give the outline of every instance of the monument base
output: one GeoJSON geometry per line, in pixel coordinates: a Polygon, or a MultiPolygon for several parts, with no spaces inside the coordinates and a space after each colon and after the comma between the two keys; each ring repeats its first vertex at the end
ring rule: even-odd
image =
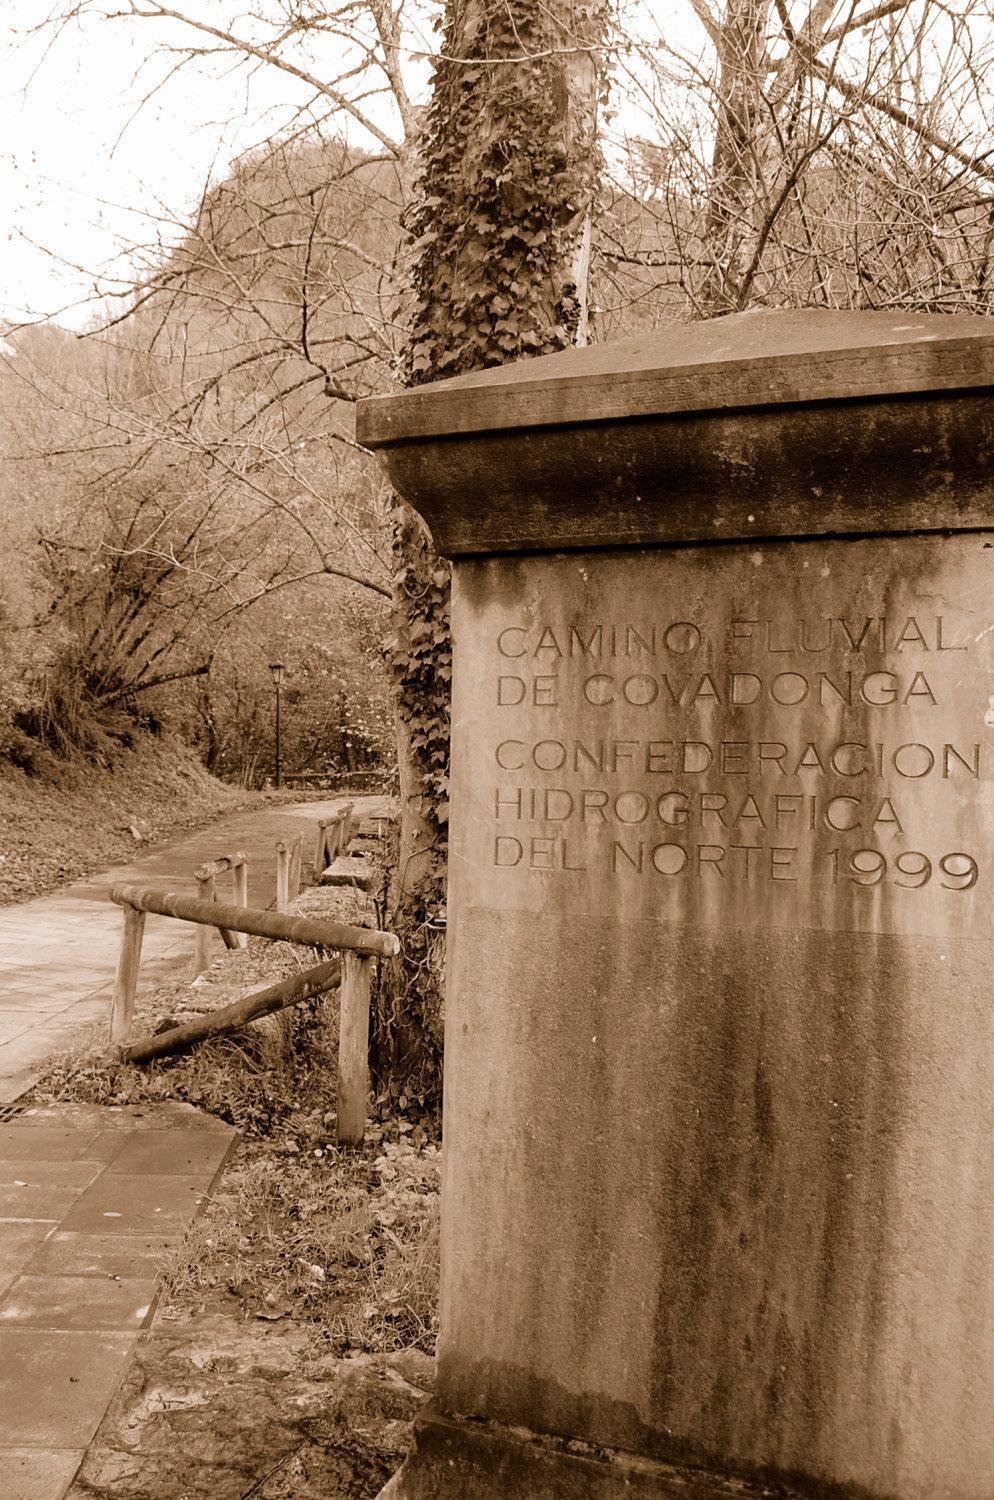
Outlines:
{"type": "Polygon", "coordinates": [[[430,1406],[416,1419],[412,1449],[402,1468],[380,1493],[379,1500],[521,1500],[653,1500],[758,1500],[770,1490],[704,1472],[643,1459],[635,1455],[542,1437],[523,1429],[449,1419],[430,1406]]]}

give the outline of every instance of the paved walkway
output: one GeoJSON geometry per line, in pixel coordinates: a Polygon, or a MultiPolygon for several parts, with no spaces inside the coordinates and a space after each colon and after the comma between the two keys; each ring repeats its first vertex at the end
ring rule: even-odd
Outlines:
{"type": "MultiPolygon", "coordinates": [[[[275,901],[276,842],[304,834],[304,862],[313,860],[318,821],[351,799],[360,818],[388,814],[388,799],[356,796],[256,810],[228,817],[129,863],[105,869],[55,894],[0,910],[0,1500],[62,1500],[129,1365],[138,1337],[153,1315],[162,1256],[183,1239],[235,1144],[236,1131],[184,1104],[115,1108],[75,1105],[22,1108],[8,1105],[31,1087],[49,1055],[95,1019],[107,1019],[120,939],[121,910],[108,899],[111,885],[132,882],[194,892],[196,866],[227,852],[244,851],[249,859],[249,904],[265,908],[275,901]]],[[[192,960],[194,928],[170,919],[147,918],[140,983],[151,985],[192,960]]]]}
{"type": "Polygon", "coordinates": [[[161,1258],[186,1235],[237,1137],[233,1129],[183,1104],[166,1104],[148,1108],[111,1109],[92,1106],[59,1106],[28,1111],[0,1124],[0,1495],[5,1500],[61,1500],[130,1364],[138,1337],[153,1315],[161,1258]]]}
{"type": "MultiPolygon", "coordinates": [[[[194,867],[221,854],[242,850],[249,856],[249,901],[252,906],[269,907],[274,902],[276,843],[303,833],[305,862],[313,858],[318,819],[332,816],[345,801],[352,801],[360,818],[386,812],[390,800],[377,796],[354,796],[260,809],[224,817],[207,829],[187,835],[125,865],[111,866],[55,893],[0,910],[0,1104],[16,1099],[34,1084],[47,1058],[90,1022],[108,1017],[120,939],[121,909],[107,899],[111,886],[124,882],[156,885],[165,890],[195,893],[194,867]]],[[[143,943],[140,989],[158,982],[192,959],[194,927],[167,918],[148,916],[143,943]]],[[[224,881],[217,882],[220,896],[229,888],[224,881]]]]}

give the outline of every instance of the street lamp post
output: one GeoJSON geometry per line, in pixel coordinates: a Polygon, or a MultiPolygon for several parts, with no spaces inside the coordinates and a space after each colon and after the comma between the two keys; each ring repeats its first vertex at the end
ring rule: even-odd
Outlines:
{"type": "Polygon", "coordinates": [[[274,784],[278,789],[282,784],[281,741],[281,687],[285,672],[285,665],[281,662],[270,663],[269,668],[272,674],[275,688],[275,765],[274,784]]]}

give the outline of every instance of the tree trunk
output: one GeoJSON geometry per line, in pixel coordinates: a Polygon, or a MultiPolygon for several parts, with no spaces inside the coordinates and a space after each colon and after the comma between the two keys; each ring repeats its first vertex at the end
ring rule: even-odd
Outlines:
{"type": "MultiPolygon", "coordinates": [[[[598,104],[603,91],[608,8],[602,1],[545,7],[528,0],[449,0],[421,143],[421,173],[408,224],[413,243],[413,307],[406,361],[407,382],[414,385],[588,341],[588,287],[593,214],[601,164],[596,145],[598,104]]],[[[439,1084],[448,778],[448,710],[451,675],[447,565],[437,557],[418,518],[399,501],[395,514],[395,626],[392,654],[400,720],[401,856],[392,926],[404,939],[404,956],[384,976],[374,1018],[374,1063],[380,1089],[435,1097],[439,1084]]]]}
{"type": "Polygon", "coordinates": [[[763,145],[767,132],[763,122],[766,49],[771,0],[728,0],[718,38],[718,93],[709,203],[704,228],[703,258],[708,262],[698,308],[704,318],[742,310],[742,291],[745,269],[754,240],[754,220],[762,201],[763,145]]]}

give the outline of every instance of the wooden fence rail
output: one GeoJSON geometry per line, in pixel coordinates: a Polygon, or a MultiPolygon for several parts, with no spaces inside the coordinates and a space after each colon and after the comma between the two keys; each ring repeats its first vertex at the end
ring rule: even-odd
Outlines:
{"type": "MultiPolygon", "coordinates": [[[[147,1061],[182,1050],[207,1037],[224,1035],[238,1029],[259,1018],[339,986],[343,966],[339,959],[317,965],[214,1011],[127,1044],[121,1053],[125,1060],[134,1062],[147,1061]]],[[[357,960],[367,963],[371,960],[357,960]]]]}
{"type": "Polygon", "coordinates": [[[320,880],[324,870],[348,847],[353,835],[353,804],[349,803],[343,806],[334,817],[319,821],[313,872],[315,882],[320,880]]]}
{"type": "MultiPolygon", "coordinates": [[[[122,885],[111,888],[111,900],[123,907],[124,926],[111,1012],[110,1037],[112,1046],[124,1049],[124,1056],[148,1058],[169,1050],[169,1031],[129,1046],[146,913],[153,913],[211,927],[340,952],[340,1022],[337,1137],[340,1144],[360,1144],[363,1138],[368,1087],[368,1038],[371,959],[396,957],[401,947],[395,934],[320,919],[259,910],[136,886],[122,885]]],[[[244,998],[208,1019],[186,1025],[186,1037],[172,1037],[173,1044],[191,1041],[210,1033],[212,1020],[227,1030],[331,987],[337,980],[338,960],[244,998]]]]}
{"type": "Polygon", "coordinates": [[[120,906],[134,906],[143,911],[213,926],[225,926],[234,931],[267,938],[334,949],[350,949],[371,957],[393,957],[399,953],[399,939],[392,933],[334,922],[329,920],[239,907],[218,902],[211,903],[178,893],[170,893],[147,887],[122,885],[111,888],[110,899],[120,906]]]}

